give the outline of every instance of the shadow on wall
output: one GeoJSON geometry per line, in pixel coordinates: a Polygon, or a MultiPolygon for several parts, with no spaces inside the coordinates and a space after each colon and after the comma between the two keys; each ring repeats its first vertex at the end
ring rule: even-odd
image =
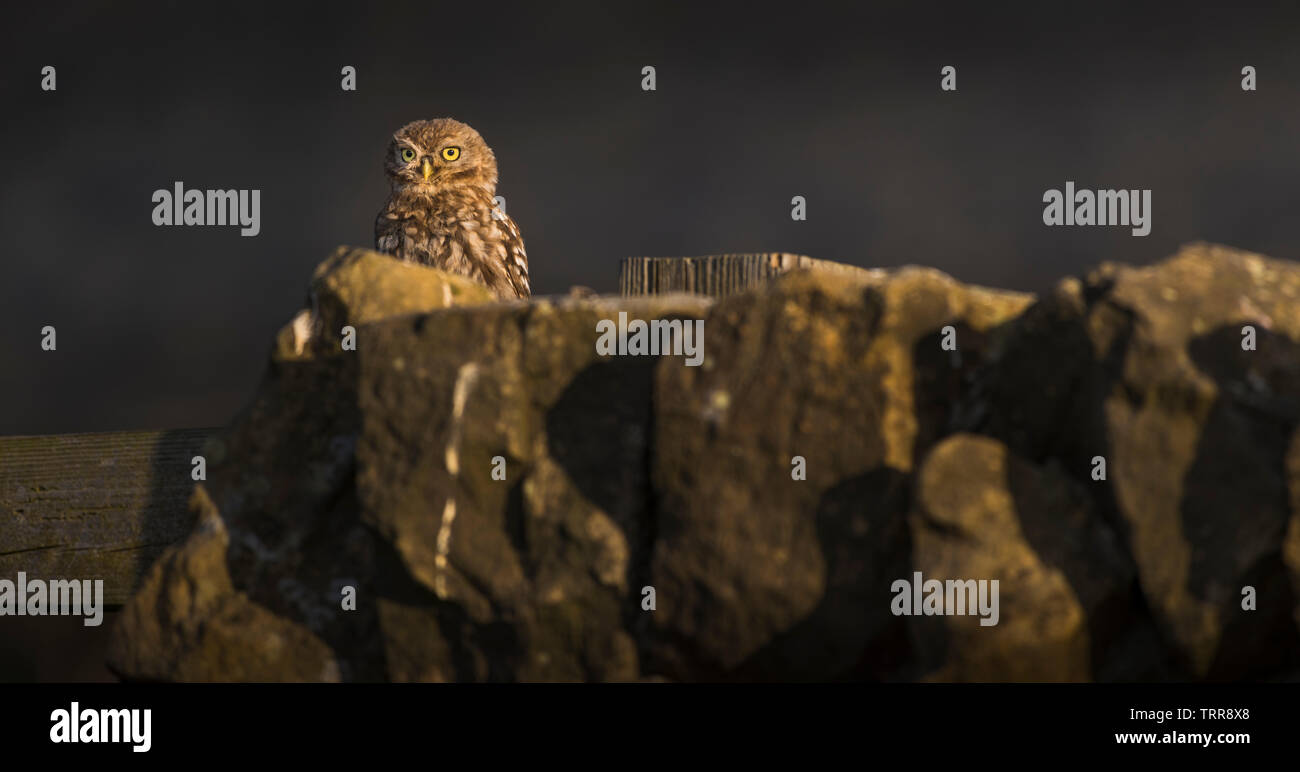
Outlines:
{"type": "Polygon", "coordinates": [[[1255,324],[1256,350],[1243,350],[1242,325],[1226,325],[1192,340],[1187,351],[1198,369],[1215,381],[1220,391],[1207,416],[1195,456],[1184,478],[1180,510],[1183,535],[1191,545],[1186,589],[1195,599],[1229,611],[1208,677],[1215,681],[1297,665],[1300,660],[1300,633],[1291,616],[1297,602],[1279,551],[1290,519],[1300,514],[1291,511],[1286,456],[1300,421],[1300,343],[1255,324]],[[1256,611],[1239,611],[1244,584],[1256,588],[1256,611]],[[1241,580],[1226,584],[1225,578],[1241,580]]]}

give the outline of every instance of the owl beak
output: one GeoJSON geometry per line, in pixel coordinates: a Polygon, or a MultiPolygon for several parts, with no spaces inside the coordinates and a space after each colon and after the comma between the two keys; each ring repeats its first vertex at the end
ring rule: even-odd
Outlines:
{"type": "Polygon", "coordinates": [[[431,162],[428,157],[423,157],[421,168],[423,176],[426,181],[432,176],[434,170],[431,162]]]}

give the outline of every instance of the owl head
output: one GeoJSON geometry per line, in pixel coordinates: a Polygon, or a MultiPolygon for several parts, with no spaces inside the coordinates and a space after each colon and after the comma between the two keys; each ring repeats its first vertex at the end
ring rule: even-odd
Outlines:
{"type": "Polygon", "coordinates": [[[498,176],[494,154],[478,133],[470,126],[449,118],[410,122],[395,132],[389,145],[385,167],[386,173],[394,190],[403,189],[407,192],[431,194],[459,187],[476,187],[484,189],[490,194],[494,194],[498,176]]]}

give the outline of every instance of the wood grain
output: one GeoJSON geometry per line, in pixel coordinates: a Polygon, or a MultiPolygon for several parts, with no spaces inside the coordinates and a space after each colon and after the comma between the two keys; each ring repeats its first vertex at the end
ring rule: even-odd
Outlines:
{"type": "Polygon", "coordinates": [[[191,460],[217,429],[197,429],[0,437],[0,578],[15,579],[21,570],[31,579],[104,579],[105,602],[112,607],[124,603],[147,568],[163,549],[187,536],[193,522],[187,506],[193,485],[191,460]]]}
{"type": "Polygon", "coordinates": [[[869,269],[787,253],[755,253],[751,254],[732,254],[698,257],[634,257],[624,259],[620,266],[619,292],[624,296],[649,295],[683,292],[721,297],[743,291],[759,285],[782,273],[798,269],[808,269],[853,274],[867,274],[869,269]]]}

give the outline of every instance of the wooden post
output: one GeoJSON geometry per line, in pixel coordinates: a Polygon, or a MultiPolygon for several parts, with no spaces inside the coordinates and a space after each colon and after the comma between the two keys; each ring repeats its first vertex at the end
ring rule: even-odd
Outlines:
{"type": "Polygon", "coordinates": [[[124,604],[153,560],[169,545],[186,537],[193,523],[187,505],[194,485],[191,462],[207,438],[216,434],[218,429],[202,429],[0,437],[0,578],[14,580],[21,570],[30,579],[104,579],[105,604],[113,606],[124,604]]]}
{"type": "Polygon", "coordinates": [[[651,295],[682,292],[722,297],[760,285],[780,274],[797,269],[809,269],[859,275],[869,273],[868,269],[787,253],[756,253],[677,258],[634,257],[623,259],[620,269],[619,288],[623,296],[651,295]]]}

